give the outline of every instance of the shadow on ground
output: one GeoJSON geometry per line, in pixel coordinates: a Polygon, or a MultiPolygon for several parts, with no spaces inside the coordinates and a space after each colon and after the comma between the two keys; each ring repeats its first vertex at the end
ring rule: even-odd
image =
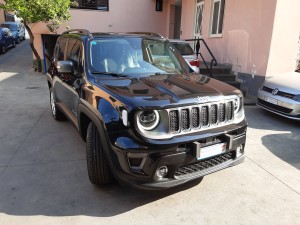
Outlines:
{"type": "Polygon", "coordinates": [[[296,168],[300,170],[300,121],[296,121],[282,117],[262,109],[255,106],[253,107],[248,107],[246,113],[247,119],[249,124],[249,128],[257,129],[257,136],[261,136],[261,140],[263,145],[270,151],[275,155],[296,168]]]}

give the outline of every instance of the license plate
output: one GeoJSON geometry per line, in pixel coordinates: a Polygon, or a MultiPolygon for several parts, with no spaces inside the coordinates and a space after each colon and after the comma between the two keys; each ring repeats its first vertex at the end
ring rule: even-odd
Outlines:
{"type": "Polygon", "coordinates": [[[266,101],[275,105],[278,105],[278,101],[276,99],[269,97],[265,97],[265,101],[266,101]]]}
{"type": "Polygon", "coordinates": [[[207,158],[214,156],[219,155],[225,152],[226,151],[226,147],[227,143],[219,143],[221,144],[217,144],[210,146],[201,148],[200,151],[200,157],[199,155],[198,160],[204,159],[207,158]]]}

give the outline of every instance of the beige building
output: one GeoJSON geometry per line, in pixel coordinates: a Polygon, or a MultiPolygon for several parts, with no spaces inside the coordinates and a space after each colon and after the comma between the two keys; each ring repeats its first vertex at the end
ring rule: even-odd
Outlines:
{"type": "Polygon", "coordinates": [[[0,9],[0,23],[4,22],[5,20],[4,11],[0,9]]]}
{"type": "MultiPolygon", "coordinates": [[[[254,95],[266,76],[271,76],[295,70],[299,54],[300,13],[298,11],[300,4],[300,0],[190,0],[120,0],[116,1],[108,0],[95,1],[75,0],[70,11],[72,17],[71,21],[61,27],[57,33],[64,31],[67,25],[73,28],[85,28],[91,31],[112,32],[123,32],[140,31],[157,32],[169,38],[191,39],[197,37],[204,39],[216,58],[219,64],[230,64],[234,73],[241,79],[249,94],[254,95]]],[[[49,32],[44,24],[39,23],[33,26],[36,42],[40,55],[44,55],[42,37],[47,40],[49,32]]],[[[209,60],[209,56],[203,51],[204,56],[209,60]]]]}
{"type": "MultiPolygon", "coordinates": [[[[4,10],[0,9],[0,23],[4,22],[5,20],[5,15],[4,10]]],[[[0,0],[0,4],[3,3],[3,0],[0,0]]]]}

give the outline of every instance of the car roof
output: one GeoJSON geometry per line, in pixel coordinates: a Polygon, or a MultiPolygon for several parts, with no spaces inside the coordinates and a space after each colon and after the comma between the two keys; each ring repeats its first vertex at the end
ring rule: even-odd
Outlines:
{"type": "Polygon", "coordinates": [[[97,33],[92,33],[92,36],[96,38],[99,37],[145,37],[155,39],[165,39],[164,37],[156,35],[152,35],[151,33],[151,35],[139,33],[103,33],[95,32],[97,33]]]}
{"type": "Polygon", "coordinates": [[[189,43],[185,41],[186,40],[176,39],[167,39],[172,43],[189,43]]]}
{"type": "Polygon", "coordinates": [[[63,37],[72,37],[85,39],[88,38],[108,37],[145,37],[155,39],[161,39],[165,40],[165,39],[162,35],[154,33],[148,32],[130,32],[126,33],[106,32],[94,32],[90,33],[89,31],[80,29],[75,29],[77,30],[71,30],[67,31],[62,34],[63,37]]]}
{"type": "Polygon", "coordinates": [[[20,24],[20,22],[4,22],[1,24],[20,24]]]}

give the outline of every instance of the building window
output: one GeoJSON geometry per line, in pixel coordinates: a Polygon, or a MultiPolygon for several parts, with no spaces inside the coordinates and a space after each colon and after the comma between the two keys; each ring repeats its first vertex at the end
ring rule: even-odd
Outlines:
{"type": "Polygon", "coordinates": [[[8,22],[15,22],[15,19],[14,15],[12,15],[6,12],[4,12],[5,21],[8,22]]]}
{"type": "Polygon", "coordinates": [[[215,36],[222,36],[223,28],[224,9],[225,7],[225,0],[212,0],[212,10],[211,19],[210,34],[212,37],[215,36]]]}
{"type": "Polygon", "coordinates": [[[88,9],[97,10],[108,11],[109,9],[109,5],[108,1],[110,0],[71,0],[70,2],[70,6],[71,8],[80,9],[88,9]]]}

